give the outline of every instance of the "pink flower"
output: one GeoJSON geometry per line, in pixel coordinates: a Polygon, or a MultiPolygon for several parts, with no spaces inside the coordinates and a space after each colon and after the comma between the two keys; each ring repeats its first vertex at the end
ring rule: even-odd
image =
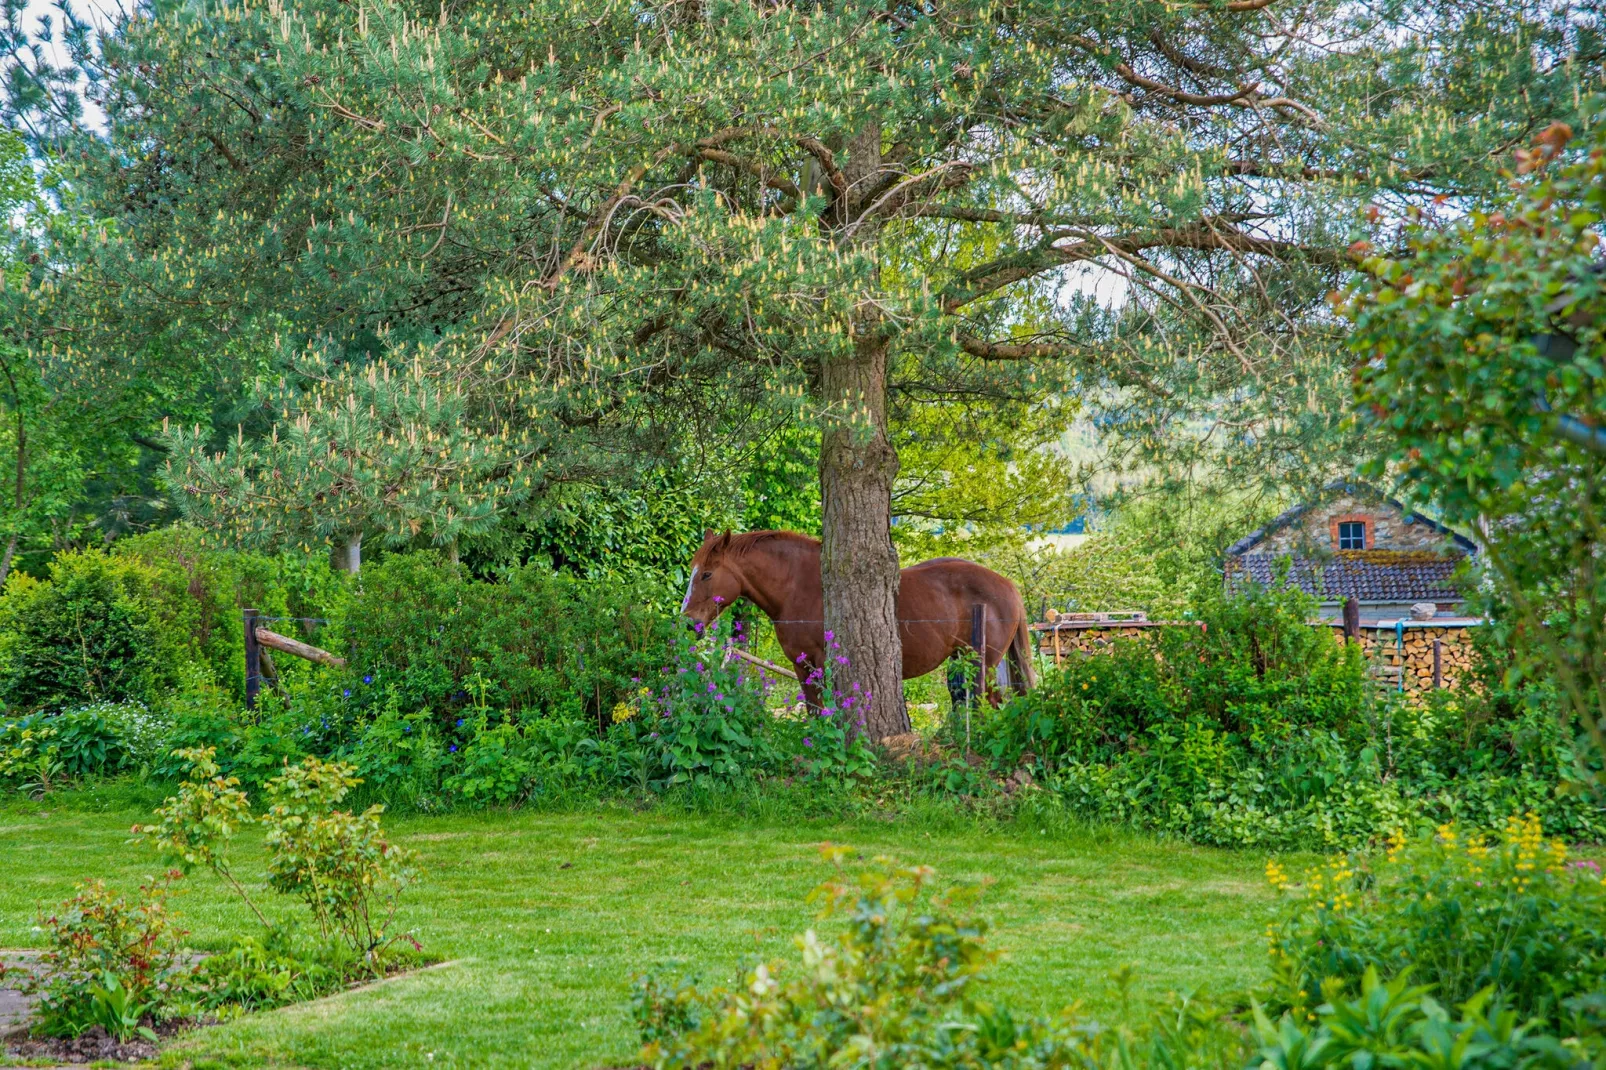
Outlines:
{"type": "Polygon", "coordinates": [[[824,637],[826,641],[833,641],[834,637],[834,633],[830,630],[824,631],[824,637]]]}

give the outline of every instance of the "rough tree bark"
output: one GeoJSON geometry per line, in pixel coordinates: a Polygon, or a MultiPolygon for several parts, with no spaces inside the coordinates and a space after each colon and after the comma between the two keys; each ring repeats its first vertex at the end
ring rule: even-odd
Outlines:
{"type": "MultiPolygon", "coordinates": [[[[821,370],[821,399],[838,411],[859,414],[852,422],[834,421],[823,434],[819,465],[823,513],[821,570],[825,624],[850,662],[836,677],[839,690],[850,691],[854,683],[871,696],[865,731],[873,740],[911,731],[903,697],[901,644],[896,615],[900,565],[890,537],[891,494],[900,463],[887,434],[886,387],[889,335],[873,305],[866,305],[855,318],[852,353],[825,360],[821,370]]],[[[882,166],[880,124],[870,120],[850,142],[844,175],[848,189],[836,215],[839,225],[853,220],[856,207],[882,166]]]]}

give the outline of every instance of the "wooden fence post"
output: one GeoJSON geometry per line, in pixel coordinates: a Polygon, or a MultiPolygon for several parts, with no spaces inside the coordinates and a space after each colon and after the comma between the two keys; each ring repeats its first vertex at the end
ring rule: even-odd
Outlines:
{"type": "Polygon", "coordinates": [[[257,622],[259,611],[253,608],[243,609],[245,665],[245,697],[247,709],[255,710],[261,682],[261,651],[257,635],[257,622]]]}
{"type": "Polygon", "coordinates": [[[1346,599],[1343,608],[1343,628],[1346,644],[1358,641],[1360,632],[1360,609],[1358,599],[1352,595],[1346,599]]]}
{"type": "Polygon", "coordinates": [[[1434,689],[1442,689],[1442,640],[1436,637],[1433,642],[1432,672],[1434,689]]]}

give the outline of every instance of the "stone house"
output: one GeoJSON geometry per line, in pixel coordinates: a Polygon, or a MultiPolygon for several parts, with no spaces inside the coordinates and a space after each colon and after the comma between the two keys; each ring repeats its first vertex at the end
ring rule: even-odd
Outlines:
{"type": "Polygon", "coordinates": [[[1456,584],[1456,570],[1477,549],[1473,542],[1427,517],[1410,513],[1405,507],[1362,483],[1330,484],[1315,500],[1295,506],[1227,549],[1224,563],[1225,581],[1230,591],[1252,584],[1271,586],[1286,568],[1285,580],[1319,599],[1322,618],[1340,618],[1346,598],[1357,598],[1363,617],[1374,619],[1408,617],[1413,604],[1434,603],[1441,614],[1454,616],[1464,611],[1464,599],[1456,584]]]}

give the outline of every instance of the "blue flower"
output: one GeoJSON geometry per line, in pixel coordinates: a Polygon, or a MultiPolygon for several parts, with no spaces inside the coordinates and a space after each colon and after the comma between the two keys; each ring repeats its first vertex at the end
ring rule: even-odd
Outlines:
{"type": "Polygon", "coordinates": [[[373,678],[371,674],[365,674],[362,679],[364,684],[372,684],[373,678]]]}
{"type": "Polygon", "coordinates": [[[403,729],[404,733],[411,733],[411,725],[404,725],[403,729]]]}
{"type": "Polygon", "coordinates": [[[449,747],[449,752],[454,753],[458,751],[458,746],[454,744],[449,747]]]}
{"type": "Polygon", "coordinates": [[[460,718],[456,721],[456,727],[462,727],[463,723],[464,723],[464,719],[460,718]]]}
{"type": "Polygon", "coordinates": [[[350,697],[351,693],[350,689],[348,687],[347,689],[343,689],[342,693],[344,697],[350,697]]]}

